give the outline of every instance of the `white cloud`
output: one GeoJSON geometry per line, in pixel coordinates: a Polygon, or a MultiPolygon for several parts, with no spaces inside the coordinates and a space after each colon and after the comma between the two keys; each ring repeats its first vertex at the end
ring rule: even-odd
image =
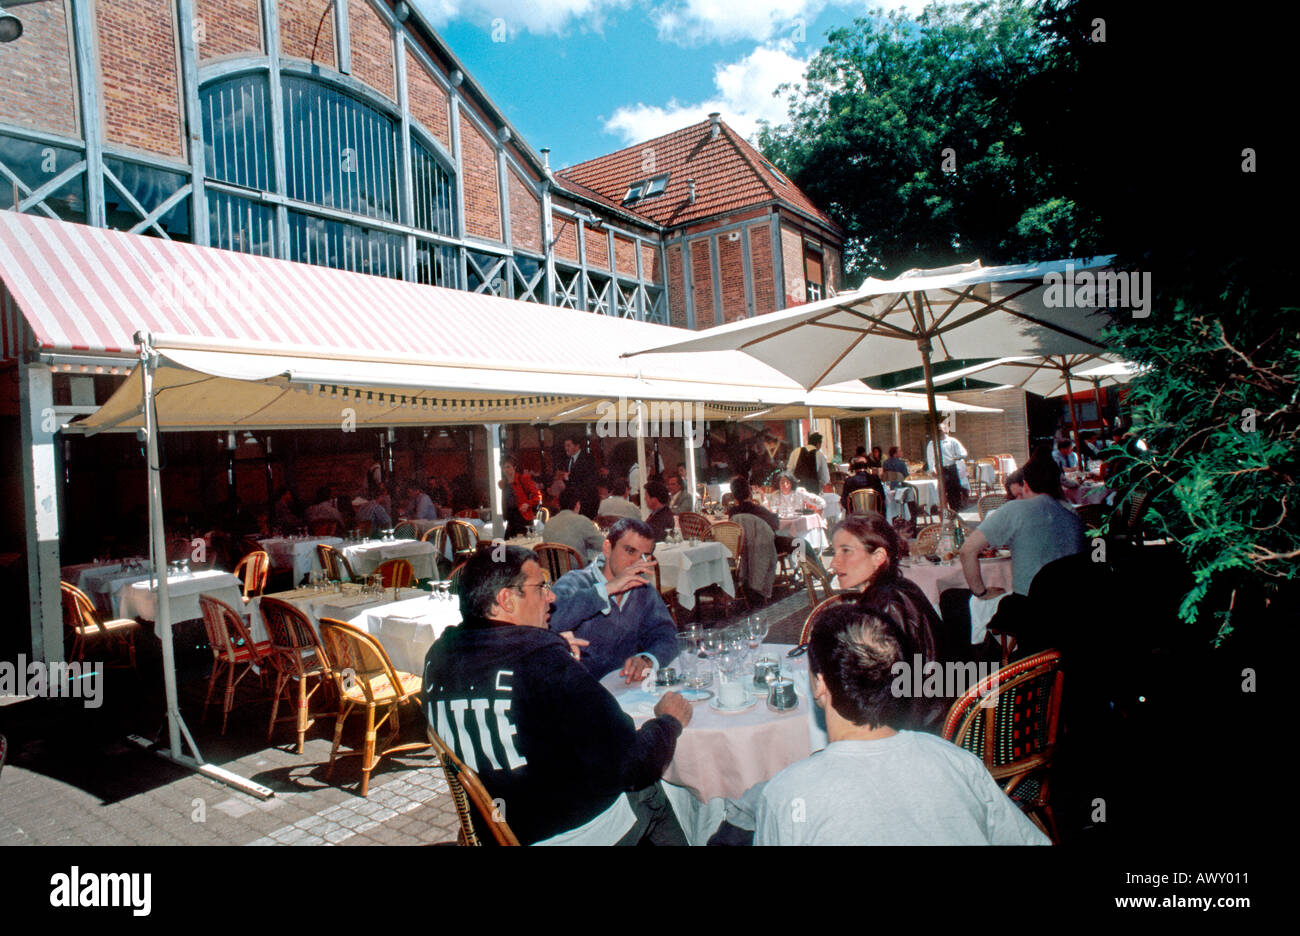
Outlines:
{"type": "Polygon", "coordinates": [[[787,116],[785,99],[772,94],[783,83],[799,84],[809,61],[792,56],[793,45],[788,41],[769,46],[761,46],[739,61],[714,66],[715,95],[696,103],[684,103],[674,99],[662,106],[640,102],[619,108],[604,124],[605,132],[619,135],[626,146],[671,132],[703,119],[711,112],[721,112],[723,120],[747,139],[756,133],[760,118],[775,124],[783,123],[787,116]]]}
{"type": "MultiPolygon", "coordinates": [[[[661,38],[690,43],[720,41],[752,40],[762,42],[779,35],[797,42],[806,41],[807,26],[827,6],[827,0],[674,0],[659,7],[651,14],[661,38]]],[[[845,0],[831,0],[842,6],[845,0]]]]}
{"type": "Polygon", "coordinates": [[[444,26],[454,18],[465,19],[491,27],[498,19],[511,36],[525,31],[537,34],[561,34],[571,27],[598,32],[603,29],[605,12],[630,6],[633,0],[412,0],[435,28],[444,26]]]}

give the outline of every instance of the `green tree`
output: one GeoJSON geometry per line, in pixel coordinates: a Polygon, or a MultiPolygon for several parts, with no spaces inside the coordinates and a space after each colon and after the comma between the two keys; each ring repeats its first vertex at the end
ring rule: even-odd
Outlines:
{"type": "Polygon", "coordinates": [[[976,256],[993,263],[1073,254],[1082,228],[1073,202],[1056,184],[1027,132],[1016,101],[1053,60],[1032,8],[1005,2],[926,9],[914,23],[900,11],[856,19],[851,27],[833,30],[809,66],[803,90],[790,96],[790,123],[778,128],[763,127],[759,139],[761,150],[847,228],[846,266],[852,275],[893,275],[913,266],[939,266],[976,256]]]}

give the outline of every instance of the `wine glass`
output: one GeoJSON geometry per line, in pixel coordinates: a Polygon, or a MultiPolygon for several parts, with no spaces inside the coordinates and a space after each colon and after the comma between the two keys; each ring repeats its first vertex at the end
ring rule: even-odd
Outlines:
{"type": "Polygon", "coordinates": [[[748,648],[753,656],[757,654],[767,634],[767,626],[766,615],[761,612],[756,612],[749,617],[746,623],[745,632],[748,648]]]}

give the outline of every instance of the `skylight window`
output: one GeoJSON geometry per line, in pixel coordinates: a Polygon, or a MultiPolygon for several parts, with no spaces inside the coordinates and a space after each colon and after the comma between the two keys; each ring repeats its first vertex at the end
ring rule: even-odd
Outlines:
{"type": "Polygon", "coordinates": [[[623,204],[627,205],[644,199],[660,195],[666,190],[669,174],[663,174],[634,184],[630,186],[623,200],[623,204]]]}
{"type": "Polygon", "coordinates": [[[766,169],[780,182],[785,185],[792,184],[782,174],[770,161],[763,159],[763,163],[766,169]]]}

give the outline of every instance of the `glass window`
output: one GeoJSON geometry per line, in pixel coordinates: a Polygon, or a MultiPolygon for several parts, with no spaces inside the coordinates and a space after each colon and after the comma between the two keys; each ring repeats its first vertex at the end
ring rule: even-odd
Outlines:
{"type": "Polygon", "coordinates": [[[209,237],[211,246],[264,256],[275,256],[275,238],[274,211],[271,207],[212,189],[207,190],[207,204],[209,216],[209,237]]]}
{"type": "Polygon", "coordinates": [[[205,87],[199,92],[205,144],[205,175],[210,178],[262,191],[272,191],[269,101],[268,82],[266,75],[257,74],[240,76],[205,87]]]}
{"type": "Polygon", "coordinates": [[[283,76],[287,195],[291,198],[360,215],[387,220],[397,220],[397,133],[391,118],[349,96],[307,79],[283,76]]]}
{"type": "Polygon", "coordinates": [[[499,255],[467,251],[467,272],[468,282],[466,288],[471,291],[501,296],[507,295],[505,279],[506,271],[506,258],[499,255]]]}
{"type": "Polygon", "coordinates": [[[458,288],[459,280],[459,254],[457,247],[416,240],[416,282],[453,288],[458,288]]]}
{"type": "Polygon", "coordinates": [[[291,260],[395,278],[403,278],[405,237],[341,222],[316,217],[297,212],[288,212],[291,260]]]}
{"type": "Polygon", "coordinates": [[[450,236],[456,236],[455,190],[451,176],[427,149],[413,141],[411,148],[414,213],[413,226],[425,230],[450,236]]]}
{"type": "MultiPolygon", "coordinates": [[[[188,177],[182,174],[105,156],[104,165],[148,215],[189,182],[188,177]]],[[[111,179],[106,178],[104,191],[107,226],[114,229],[131,230],[145,218],[119,190],[111,179]]],[[[155,222],[172,240],[191,241],[189,210],[191,205],[187,195],[158,217],[155,222]]],[[[157,234],[153,227],[149,226],[140,232],[148,235],[157,234]]]]}
{"type": "MultiPolygon", "coordinates": [[[[34,193],[84,158],[82,152],[49,144],[0,135],[0,209],[13,209],[34,193]]],[[[62,220],[86,223],[85,176],[83,172],[69,179],[39,202],[28,207],[25,212],[48,216],[41,203],[62,220]]]]}

